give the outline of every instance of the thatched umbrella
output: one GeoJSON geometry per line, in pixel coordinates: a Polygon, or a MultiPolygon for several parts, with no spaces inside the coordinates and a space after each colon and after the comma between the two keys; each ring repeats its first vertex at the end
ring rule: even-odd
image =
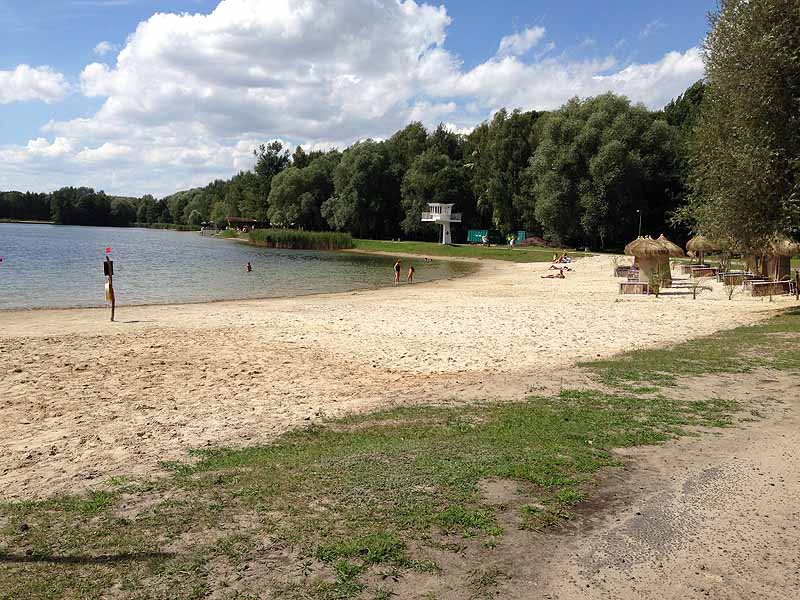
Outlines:
{"type": "Polygon", "coordinates": [[[653,277],[657,274],[660,260],[664,256],[669,257],[668,251],[661,244],[649,237],[641,237],[625,246],[625,254],[633,256],[638,260],[639,268],[639,281],[649,283],[653,277]]]}
{"type": "Polygon", "coordinates": [[[669,240],[663,234],[655,241],[661,245],[667,252],[664,256],[660,257],[659,264],[659,272],[661,276],[661,282],[664,287],[670,287],[672,282],[671,273],[671,269],[669,259],[671,257],[683,257],[684,253],[681,248],[669,240]]]}
{"type": "Polygon", "coordinates": [[[691,252],[698,256],[699,264],[704,264],[703,259],[703,255],[707,252],[712,252],[717,251],[719,247],[703,235],[698,235],[687,242],[687,251],[691,252]]]}
{"type": "Polygon", "coordinates": [[[786,279],[791,276],[791,259],[793,255],[800,254],[800,243],[792,241],[787,238],[778,238],[770,243],[769,247],[762,260],[762,270],[764,274],[775,281],[786,279]]]}

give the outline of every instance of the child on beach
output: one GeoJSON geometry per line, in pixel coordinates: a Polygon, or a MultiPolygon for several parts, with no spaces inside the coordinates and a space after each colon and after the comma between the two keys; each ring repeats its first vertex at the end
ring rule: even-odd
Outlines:
{"type": "Polygon", "coordinates": [[[415,270],[414,266],[410,266],[407,276],[407,282],[409,283],[413,283],[413,277],[415,270]]]}

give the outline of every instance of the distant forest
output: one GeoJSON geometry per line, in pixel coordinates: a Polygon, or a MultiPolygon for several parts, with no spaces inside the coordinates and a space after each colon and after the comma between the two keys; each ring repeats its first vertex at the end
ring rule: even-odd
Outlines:
{"type": "Polygon", "coordinates": [[[343,231],[361,238],[435,240],[438,232],[433,224],[419,222],[428,202],[454,203],[464,222],[454,234],[457,241],[464,238],[467,228],[494,229],[503,232],[523,230],[561,245],[613,248],[622,246],[637,235],[640,209],[644,233],[668,233],[682,242],[687,232],[670,226],[672,214],[688,200],[689,140],[706,86],[699,81],[662,110],[653,112],[612,93],[584,100],[574,99],[552,112],[500,110],[466,136],[455,133],[441,125],[431,132],[415,121],[384,141],[365,140],[341,150],[307,152],[298,146],[292,153],[278,141],[255,149],[256,166],[227,180],[217,180],[204,187],[178,192],[161,199],[112,197],[89,188],[64,188],[49,194],[0,192],[0,219],[34,219],[66,224],[128,226],[134,224],[176,224],[193,227],[205,221],[223,224],[228,216],[251,218],[277,227],[343,231]]]}

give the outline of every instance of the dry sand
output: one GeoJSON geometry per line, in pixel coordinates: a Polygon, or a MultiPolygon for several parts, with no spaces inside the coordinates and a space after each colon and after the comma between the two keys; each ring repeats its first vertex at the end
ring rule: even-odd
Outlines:
{"type": "Polygon", "coordinates": [[[673,342],[756,321],[776,309],[793,304],[793,298],[776,298],[774,302],[740,296],[729,302],[718,284],[694,301],[685,287],[658,298],[618,296],[610,256],[601,256],[580,260],[565,280],[541,279],[550,265],[484,262],[478,273],[459,279],[362,292],[290,299],[118,308],[118,322],[110,323],[105,309],[0,312],[0,498],[28,498],[82,490],[115,475],[155,475],[158,461],[185,458],[186,449],[210,444],[239,445],[263,442],[292,427],[327,416],[409,402],[454,402],[479,398],[517,399],[530,389],[550,385],[578,360],[609,356],[634,347],[673,342]]]}

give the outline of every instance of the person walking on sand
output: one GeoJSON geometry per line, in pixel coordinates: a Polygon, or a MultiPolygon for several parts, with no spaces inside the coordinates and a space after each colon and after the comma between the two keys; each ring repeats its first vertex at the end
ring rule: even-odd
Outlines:
{"type": "Polygon", "coordinates": [[[400,275],[402,263],[400,259],[397,259],[396,263],[394,265],[394,282],[396,285],[400,283],[400,275]]]}
{"type": "Polygon", "coordinates": [[[415,270],[414,265],[410,266],[407,275],[407,283],[413,283],[413,277],[415,270]]]}

